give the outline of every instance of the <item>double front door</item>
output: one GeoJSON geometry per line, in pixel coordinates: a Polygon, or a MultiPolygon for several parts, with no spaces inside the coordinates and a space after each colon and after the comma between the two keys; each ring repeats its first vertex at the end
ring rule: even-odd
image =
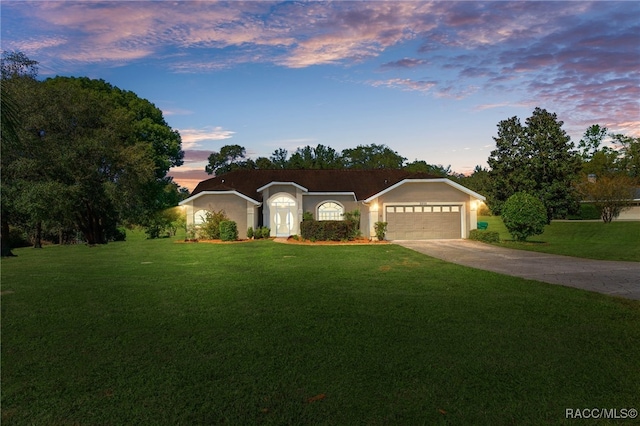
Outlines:
{"type": "Polygon", "coordinates": [[[287,237],[295,233],[297,228],[296,224],[297,210],[296,201],[292,198],[284,196],[280,196],[271,201],[270,206],[271,216],[270,220],[271,224],[271,229],[274,230],[277,237],[287,237]]]}

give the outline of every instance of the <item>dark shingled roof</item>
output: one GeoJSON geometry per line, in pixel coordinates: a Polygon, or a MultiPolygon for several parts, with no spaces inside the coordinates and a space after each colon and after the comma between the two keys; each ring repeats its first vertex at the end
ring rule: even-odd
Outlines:
{"type": "Polygon", "coordinates": [[[204,191],[227,191],[234,190],[255,200],[262,201],[262,195],[256,190],[272,182],[293,182],[308,189],[309,192],[354,192],[358,200],[363,200],[405,179],[436,179],[441,177],[426,173],[392,169],[354,170],[237,170],[200,182],[193,191],[192,196],[204,191]]]}

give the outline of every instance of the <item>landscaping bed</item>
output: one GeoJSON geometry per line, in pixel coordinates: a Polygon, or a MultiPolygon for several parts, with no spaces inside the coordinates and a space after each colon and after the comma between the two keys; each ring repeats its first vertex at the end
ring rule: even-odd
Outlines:
{"type": "Polygon", "coordinates": [[[389,244],[389,241],[383,240],[381,241],[364,238],[357,238],[352,240],[342,241],[313,241],[299,237],[291,236],[287,238],[276,238],[275,241],[278,242],[290,244],[307,245],[378,245],[389,244]]]}

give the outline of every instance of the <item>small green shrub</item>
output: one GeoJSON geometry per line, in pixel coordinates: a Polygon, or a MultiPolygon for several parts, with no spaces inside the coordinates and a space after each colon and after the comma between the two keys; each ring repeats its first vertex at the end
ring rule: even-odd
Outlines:
{"type": "Polygon", "coordinates": [[[377,222],[374,224],[374,228],[376,235],[376,236],[379,241],[383,241],[385,237],[388,223],[386,222],[377,222]]]}
{"type": "Polygon", "coordinates": [[[495,231],[486,231],[475,229],[470,231],[469,238],[470,240],[474,240],[489,243],[498,243],[500,240],[499,233],[495,231]]]}
{"type": "Polygon", "coordinates": [[[250,239],[254,237],[254,232],[253,227],[249,227],[247,231],[247,238],[250,239]]]}
{"type": "Polygon", "coordinates": [[[254,239],[258,239],[269,238],[270,236],[270,228],[266,227],[259,227],[255,229],[254,234],[254,239]]]}
{"type": "Polygon", "coordinates": [[[518,192],[507,199],[502,208],[502,219],[507,229],[515,241],[525,241],[530,236],[542,234],[547,223],[547,212],[545,206],[539,199],[525,192],[518,192]]]}
{"type": "Polygon", "coordinates": [[[223,241],[236,241],[238,238],[238,234],[237,225],[235,221],[221,221],[220,224],[220,239],[223,241]]]}
{"type": "Polygon", "coordinates": [[[311,212],[307,211],[303,213],[303,221],[307,221],[314,220],[313,214],[311,212]]]}
{"type": "Polygon", "coordinates": [[[361,215],[360,211],[356,209],[350,212],[343,213],[344,221],[348,223],[349,229],[347,239],[352,240],[361,235],[360,226],[360,219],[361,215]]]}
{"type": "Polygon", "coordinates": [[[111,236],[110,234],[110,240],[113,241],[125,241],[127,233],[126,232],[126,228],[122,227],[118,227],[114,230],[113,231],[111,236]]]}
{"type": "Polygon", "coordinates": [[[199,229],[199,234],[202,238],[207,239],[220,239],[220,223],[223,221],[228,221],[229,219],[226,215],[224,210],[218,211],[210,210],[205,213],[205,219],[203,223],[199,229]]]}

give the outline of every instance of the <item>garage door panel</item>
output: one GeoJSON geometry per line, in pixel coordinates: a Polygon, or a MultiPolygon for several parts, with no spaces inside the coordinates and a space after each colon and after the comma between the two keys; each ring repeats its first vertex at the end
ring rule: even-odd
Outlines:
{"type": "Polygon", "coordinates": [[[391,240],[398,239],[457,239],[461,238],[461,222],[462,218],[460,205],[454,206],[388,206],[386,211],[387,231],[387,238],[391,240]]]}

